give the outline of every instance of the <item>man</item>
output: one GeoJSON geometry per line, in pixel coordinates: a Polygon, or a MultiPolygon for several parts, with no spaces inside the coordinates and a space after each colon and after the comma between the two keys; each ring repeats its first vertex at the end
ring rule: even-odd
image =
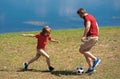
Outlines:
{"type": "Polygon", "coordinates": [[[90,73],[95,71],[95,67],[99,64],[101,60],[93,55],[90,51],[93,46],[95,45],[98,40],[98,38],[99,28],[95,18],[90,14],[87,13],[85,9],[81,8],[77,11],[77,14],[84,20],[84,24],[85,28],[83,35],[81,39],[82,43],[80,47],[79,52],[83,54],[86,59],[87,63],[88,63],[89,67],[87,71],[84,73],[90,73]]]}

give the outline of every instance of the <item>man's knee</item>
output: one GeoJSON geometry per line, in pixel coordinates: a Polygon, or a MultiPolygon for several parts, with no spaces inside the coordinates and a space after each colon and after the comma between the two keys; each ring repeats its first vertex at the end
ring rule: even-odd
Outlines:
{"type": "Polygon", "coordinates": [[[84,54],[85,51],[83,49],[79,48],[79,52],[82,54],[84,54]]]}

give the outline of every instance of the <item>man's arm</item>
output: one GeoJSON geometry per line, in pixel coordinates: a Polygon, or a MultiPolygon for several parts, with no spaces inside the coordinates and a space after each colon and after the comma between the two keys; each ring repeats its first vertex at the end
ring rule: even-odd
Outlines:
{"type": "Polygon", "coordinates": [[[99,34],[99,27],[97,21],[96,24],[98,32],[98,36],[99,34]]]}
{"type": "Polygon", "coordinates": [[[84,42],[87,34],[88,33],[90,29],[91,23],[89,20],[86,24],[85,28],[81,41],[84,42]]]}

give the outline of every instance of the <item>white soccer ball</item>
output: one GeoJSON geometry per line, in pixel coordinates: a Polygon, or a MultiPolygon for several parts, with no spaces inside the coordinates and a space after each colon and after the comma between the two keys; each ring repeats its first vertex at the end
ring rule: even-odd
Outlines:
{"type": "Polygon", "coordinates": [[[77,67],[76,72],[78,73],[76,74],[80,74],[84,73],[84,68],[82,67],[77,67]]]}

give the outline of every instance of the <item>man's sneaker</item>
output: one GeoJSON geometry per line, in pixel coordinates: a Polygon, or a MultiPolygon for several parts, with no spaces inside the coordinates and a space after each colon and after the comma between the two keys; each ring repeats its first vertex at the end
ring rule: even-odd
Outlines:
{"type": "Polygon", "coordinates": [[[101,60],[98,58],[97,59],[93,61],[93,66],[92,67],[93,69],[99,64],[101,60]]]}
{"type": "Polygon", "coordinates": [[[54,67],[50,66],[49,69],[51,71],[55,70],[54,69],[54,67]]]}
{"type": "Polygon", "coordinates": [[[26,69],[28,68],[28,64],[27,63],[23,63],[23,68],[26,69]]]}
{"type": "Polygon", "coordinates": [[[88,69],[85,73],[88,73],[86,74],[91,73],[95,72],[94,68],[90,68],[92,69],[88,69]]]}

